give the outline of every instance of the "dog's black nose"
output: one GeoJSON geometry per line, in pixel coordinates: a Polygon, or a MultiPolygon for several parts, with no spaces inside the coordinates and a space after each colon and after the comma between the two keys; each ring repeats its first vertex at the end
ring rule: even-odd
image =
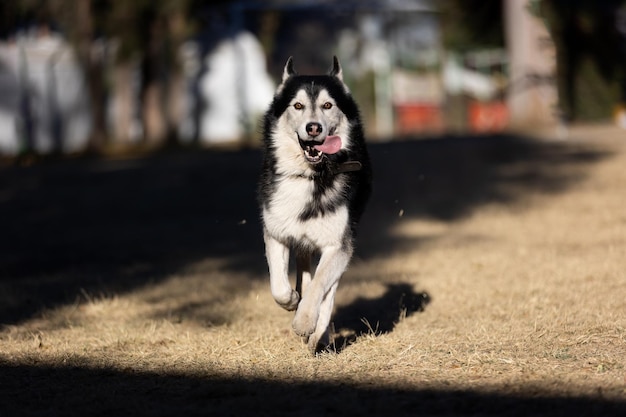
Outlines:
{"type": "Polygon", "coordinates": [[[315,137],[322,133],[322,126],[320,123],[314,122],[308,122],[306,126],[306,130],[308,134],[312,137],[315,137]]]}

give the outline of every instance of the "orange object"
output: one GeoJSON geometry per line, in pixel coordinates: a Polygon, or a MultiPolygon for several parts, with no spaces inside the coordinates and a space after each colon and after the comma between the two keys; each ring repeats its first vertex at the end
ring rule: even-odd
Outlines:
{"type": "Polygon", "coordinates": [[[408,104],[400,104],[396,105],[396,128],[398,133],[403,134],[427,132],[440,131],[442,128],[442,114],[440,106],[434,104],[414,103],[408,104]]]}
{"type": "Polygon", "coordinates": [[[504,130],[508,124],[509,116],[508,109],[505,103],[501,101],[487,102],[474,101],[469,104],[468,114],[469,116],[469,123],[471,131],[480,133],[485,132],[496,132],[504,130]]]}

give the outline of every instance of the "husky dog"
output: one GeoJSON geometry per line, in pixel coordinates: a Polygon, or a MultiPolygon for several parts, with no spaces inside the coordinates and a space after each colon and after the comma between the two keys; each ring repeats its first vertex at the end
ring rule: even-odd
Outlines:
{"type": "Polygon", "coordinates": [[[352,256],[356,228],[371,192],[371,169],[358,108],[342,78],[342,70],[335,56],[329,75],[298,75],[294,70],[292,57],[285,64],[282,81],[264,118],[264,159],[259,191],[266,255],[269,268],[271,292],[276,302],[288,311],[296,310],[292,325],[294,332],[303,337],[313,354],[330,344],[328,330],[338,283],[352,256]],[[296,289],[292,288],[289,281],[289,250],[295,251],[296,275],[296,289]],[[314,259],[319,261],[314,271],[311,265],[314,259]]]}

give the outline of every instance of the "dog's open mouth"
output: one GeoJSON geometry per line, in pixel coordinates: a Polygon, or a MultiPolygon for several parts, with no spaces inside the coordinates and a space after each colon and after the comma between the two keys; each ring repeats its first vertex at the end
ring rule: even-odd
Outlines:
{"type": "Polygon", "coordinates": [[[303,150],[305,158],[308,162],[312,164],[316,164],[321,161],[324,153],[316,149],[315,146],[318,142],[310,141],[306,142],[301,140],[300,144],[303,150]]]}
{"type": "Polygon", "coordinates": [[[341,148],[342,142],[340,137],[336,135],[328,135],[323,142],[313,141],[305,141],[299,138],[299,142],[304,154],[305,159],[312,164],[316,164],[320,162],[325,154],[333,154],[338,152],[341,148]]]}

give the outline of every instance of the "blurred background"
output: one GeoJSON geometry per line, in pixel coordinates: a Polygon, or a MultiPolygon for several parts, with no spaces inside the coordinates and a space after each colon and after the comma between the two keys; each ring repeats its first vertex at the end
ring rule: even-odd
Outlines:
{"type": "Polygon", "coordinates": [[[626,129],[626,0],[284,0],[132,0],[16,0],[0,2],[0,155],[67,153],[175,145],[217,145],[255,146],[260,142],[259,120],[271,100],[287,57],[293,56],[299,73],[324,73],[330,68],[333,54],[339,56],[347,82],[362,109],[369,140],[385,141],[451,132],[470,133],[549,129],[564,136],[570,123],[610,121],[626,129]]]}

